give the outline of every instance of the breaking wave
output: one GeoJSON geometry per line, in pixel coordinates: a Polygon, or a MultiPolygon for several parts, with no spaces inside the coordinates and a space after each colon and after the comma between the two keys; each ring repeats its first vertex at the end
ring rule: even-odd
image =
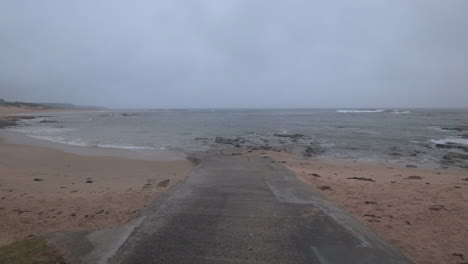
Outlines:
{"type": "Polygon", "coordinates": [[[21,127],[17,128],[13,128],[8,130],[18,132],[24,134],[29,137],[41,140],[68,145],[74,146],[87,147],[92,147],[112,149],[140,150],[165,150],[165,147],[149,146],[142,146],[124,145],[114,144],[92,143],[80,138],[65,138],[63,135],[68,132],[73,131],[75,129],[67,128],[41,127],[21,127]]]}
{"type": "Polygon", "coordinates": [[[338,113],[380,113],[385,111],[382,109],[376,109],[374,110],[337,110],[338,113]]]}
{"type": "Polygon", "coordinates": [[[436,144],[451,144],[449,143],[463,145],[468,145],[468,139],[466,139],[453,137],[451,138],[447,138],[435,140],[435,139],[430,140],[431,143],[436,144]]]}
{"type": "Polygon", "coordinates": [[[405,111],[397,110],[393,110],[393,112],[391,113],[396,114],[408,114],[412,112],[408,111],[405,111]]]}

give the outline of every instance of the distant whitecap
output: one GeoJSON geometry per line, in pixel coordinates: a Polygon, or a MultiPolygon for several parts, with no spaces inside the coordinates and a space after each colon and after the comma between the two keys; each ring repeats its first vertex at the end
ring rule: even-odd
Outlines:
{"type": "Polygon", "coordinates": [[[374,110],[337,110],[338,113],[380,113],[385,111],[382,109],[376,109],[374,110]]]}

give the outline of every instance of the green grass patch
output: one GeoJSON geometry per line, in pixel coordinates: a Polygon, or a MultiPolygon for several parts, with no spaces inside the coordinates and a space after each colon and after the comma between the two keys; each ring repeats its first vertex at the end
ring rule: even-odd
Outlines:
{"type": "Polygon", "coordinates": [[[46,243],[44,240],[38,239],[28,239],[26,240],[22,240],[6,246],[0,247],[0,264],[66,264],[66,263],[59,251],[46,243]]]}

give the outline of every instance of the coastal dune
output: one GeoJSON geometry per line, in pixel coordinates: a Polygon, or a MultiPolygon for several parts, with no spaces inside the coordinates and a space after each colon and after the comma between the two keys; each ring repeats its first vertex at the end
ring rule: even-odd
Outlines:
{"type": "Polygon", "coordinates": [[[151,161],[133,160],[115,157],[101,157],[82,156],[66,153],[59,150],[29,146],[8,144],[0,142],[0,224],[0,246],[30,237],[57,231],[68,231],[98,229],[115,227],[125,224],[136,216],[146,205],[171,186],[183,180],[192,169],[193,165],[189,160],[163,161],[151,161]]]}

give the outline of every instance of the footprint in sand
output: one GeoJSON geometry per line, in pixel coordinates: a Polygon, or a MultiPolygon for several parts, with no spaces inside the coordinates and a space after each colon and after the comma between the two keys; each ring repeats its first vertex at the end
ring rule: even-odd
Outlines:
{"type": "Polygon", "coordinates": [[[166,179],[168,180],[164,180],[160,182],[159,182],[157,186],[160,187],[168,187],[169,183],[170,183],[170,179],[166,179]]]}

